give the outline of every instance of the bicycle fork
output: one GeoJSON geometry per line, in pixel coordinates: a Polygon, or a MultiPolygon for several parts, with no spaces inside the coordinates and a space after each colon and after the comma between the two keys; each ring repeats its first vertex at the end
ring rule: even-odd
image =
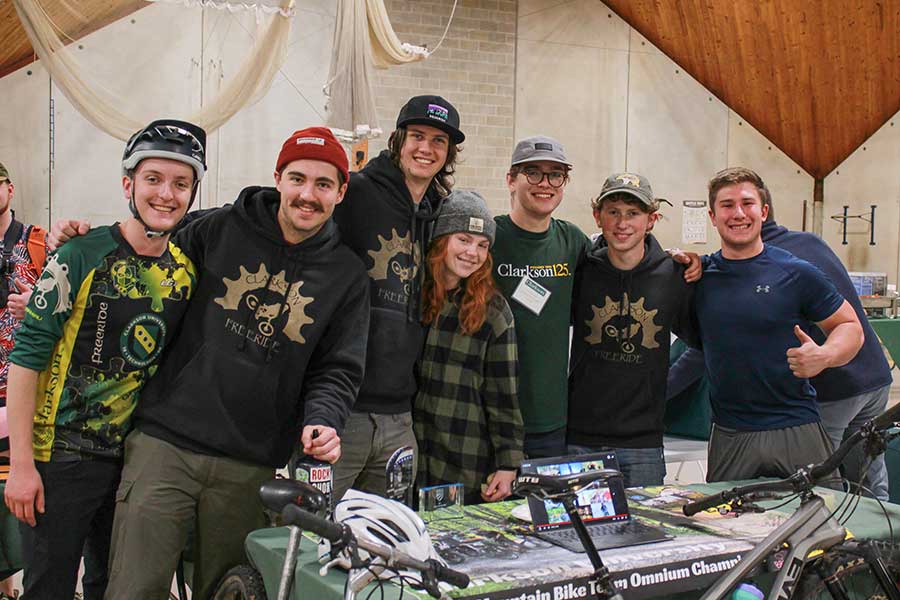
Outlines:
{"type": "Polygon", "coordinates": [[[787,521],[773,531],[762,541],[758,544],[736,565],[707,590],[700,600],[711,600],[724,598],[759,564],[769,555],[787,542],[790,549],[771,589],[768,595],[768,600],[785,600],[792,597],[794,588],[802,572],[810,552],[816,549],[826,549],[843,541],[846,533],[844,528],[834,519],[821,498],[814,496],[802,504],[787,521]]]}

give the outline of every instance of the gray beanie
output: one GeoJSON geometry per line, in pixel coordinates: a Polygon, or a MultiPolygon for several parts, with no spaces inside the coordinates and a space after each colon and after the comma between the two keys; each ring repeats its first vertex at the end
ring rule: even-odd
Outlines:
{"type": "Polygon", "coordinates": [[[453,190],[445,199],[433,230],[432,239],[436,239],[440,236],[461,232],[483,235],[487,237],[492,246],[494,242],[496,225],[483,197],[478,192],[467,190],[453,190]]]}

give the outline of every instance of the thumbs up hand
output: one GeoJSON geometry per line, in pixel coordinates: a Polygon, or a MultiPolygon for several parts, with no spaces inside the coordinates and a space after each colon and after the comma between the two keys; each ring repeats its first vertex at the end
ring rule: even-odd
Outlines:
{"type": "Polygon", "coordinates": [[[21,282],[18,278],[13,278],[12,285],[8,298],[7,304],[11,313],[15,319],[20,321],[24,319],[25,315],[25,309],[30,299],[32,293],[33,287],[25,282],[21,282]]]}
{"type": "Polygon", "coordinates": [[[789,348],[786,353],[789,366],[794,375],[799,378],[809,378],[813,377],[829,367],[829,354],[797,325],[794,326],[794,333],[801,345],[795,348],[789,348]]]}

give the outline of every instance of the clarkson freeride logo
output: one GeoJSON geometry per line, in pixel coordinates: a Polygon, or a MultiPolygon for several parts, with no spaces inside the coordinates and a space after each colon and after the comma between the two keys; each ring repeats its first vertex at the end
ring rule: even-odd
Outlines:
{"type": "Polygon", "coordinates": [[[139,369],[152,364],[157,358],[163,349],[166,333],[166,323],[158,316],[151,313],[144,313],[131,319],[120,336],[120,351],[125,360],[139,369]]]}
{"type": "Polygon", "coordinates": [[[34,305],[41,310],[47,308],[48,303],[46,295],[55,289],[57,292],[56,305],[53,310],[53,314],[61,313],[70,310],[72,306],[70,298],[71,285],[68,279],[68,265],[58,263],[58,255],[52,254],[44,268],[42,277],[36,283],[34,289],[34,305]]]}
{"type": "Polygon", "coordinates": [[[613,301],[610,297],[606,297],[604,307],[592,306],[593,318],[584,322],[589,326],[591,332],[584,340],[593,345],[600,344],[605,336],[617,341],[622,351],[629,355],[636,350],[636,341],[645,348],[650,349],[658,348],[659,344],[655,339],[656,334],[662,330],[662,326],[656,325],[654,319],[659,309],[647,310],[644,305],[645,298],[641,298],[636,302],[630,303],[627,292],[623,298],[622,303],[613,301]],[[616,327],[610,322],[613,318],[622,316],[622,306],[623,302],[628,308],[627,316],[633,321],[623,327],[616,327]],[[640,340],[633,340],[640,333],[640,340]]]}
{"type": "Polygon", "coordinates": [[[408,294],[408,283],[416,277],[421,260],[421,251],[418,245],[413,246],[409,232],[404,236],[400,236],[396,229],[392,229],[391,238],[387,239],[379,234],[377,238],[380,245],[379,249],[366,251],[375,264],[368,270],[369,277],[374,280],[386,280],[390,271],[394,273],[404,285],[408,294]],[[397,260],[401,257],[407,257],[413,256],[412,267],[407,260],[397,260]]]}
{"type": "Polygon", "coordinates": [[[305,307],[314,301],[314,298],[302,296],[299,291],[304,281],[288,282],[285,277],[285,269],[270,277],[266,264],[260,264],[257,272],[251,272],[243,266],[239,266],[240,274],[236,279],[222,278],[227,294],[213,301],[227,310],[236,311],[241,307],[242,301],[254,314],[257,331],[266,338],[270,338],[276,331],[275,321],[286,314],[287,319],[282,329],[285,336],[292,341],[303,344],[306,340],[301,332],[302,327],[313,323],[314,319],[306,314],[305,307]],[[266,290],[267,282],[269,291],[279,294],[272,303],[262,304],[267,297],[266,290]]]}

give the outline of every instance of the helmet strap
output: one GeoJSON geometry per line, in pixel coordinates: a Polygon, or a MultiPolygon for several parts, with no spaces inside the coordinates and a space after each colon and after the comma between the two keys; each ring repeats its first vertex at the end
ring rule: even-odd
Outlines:
{"type": "MultiPolygon", "coordinates": [[[[129,196],[129,209],[133,216],[145,229],[145,234],[148,239],[156,239],[171,234],[178,226],[184,218],[184,217],[173,227],[164,231],[151,229],[142,218],[138,210],[134,199],[135,195],[136,179],[131,176],[131,192],[129,196]]],[[[191,198],[185,214],[189,211],[193,204],[196,196],[199,185],[199,181],[195,180],[192,186],[191,198]]]]}

